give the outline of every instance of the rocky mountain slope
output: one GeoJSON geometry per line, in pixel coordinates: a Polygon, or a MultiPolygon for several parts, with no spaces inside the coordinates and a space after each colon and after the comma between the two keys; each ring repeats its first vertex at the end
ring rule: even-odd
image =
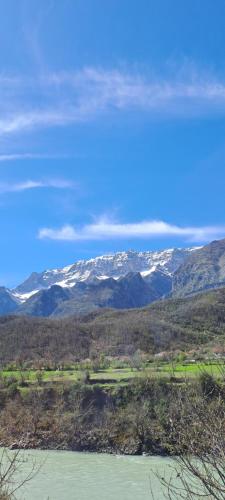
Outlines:
{"type": "Polygon", "coordinates": [[[17,302],[13,296],[11,294],[9,290],[8,290],[4,287],[0,287],[0,315],[11,313],[16,311],[18,308],[19,307],[17,302]]]}
{"type": "Polygon", "coordinates": [[[121,252],[111,255],[107,255],[88,260],[79,261],[65,268],[48,270],[41,273],[32,273],[29,278],[15,289],[10,291],[4,289],[5,299],[0,297],[1,305],[0,314],[6,314],[16,311],[20,314],[46,317],[56,315],[75,314],[84,314],[99,308],[108,307],[121,309],[137,307],[142,307],[169,294],[172,288],[172,278],[175,271],[188,257],[196,248],[191,249],[170,249],[156,252],[137,252],[133,251],[121,252]]]}
{"type": "Polygon", "coordinates": [[[18,300],[25,301],[32,295],[42,289],[46,289],[53,285],[70,288],[79,282],[90,282],[97,278],[100,280],[111,278],[117,279],[129,273],[141,273],[142,277],[145,279],[153,273],[160,271],[167,275],[171,276],[183,262],[195,249],[190,248],[188,249],[170,249],[162,251],[138,252],[132,251],[116,253],[112,255],[106,255],[87,260],[82,260],[61,269],[55,269],[49,270],[39,273],[32,273],[29,278],[12,291],[14,295],[18,300]]]}
{"type": "Polygon", "coordinates": [[[79,261],[65,268],[48,270],[41,273],[34,273],[23,283],[13,290],[0,288],[0,315],[16,312],[20,314],[38,316],[62,316],[74,314],[84,314],[102,308],[128,309],[145,306],[157,300],[168,296],[183,297],[212,288],[216,288],[225,285],[225,240],[219,240],[200,248],[178,249],[172,249],[155,252],[139,252],[129,251],[98,257],[94,259],[79,261]]]}
{"type": "Polygon", "coordinates": [[[84,282],[80,282],[71,288],[63,288],[58,285],[54,285],[46,290],[41,290],[37,293],[29,298],[25,303],[21,305],[18,311],[20,314],[36,316],[62,316],[76,314],[84,314],[102,308],[108,308],[125,309],[142,307],[160,298],[162,293],[166,291],[167,286],[171,287],[170,281],[166,275],[158,272],[159,288],[158,293],[155,280],[152,285],[150,279],[148,283],[142,278],[140,273],[129,273],[124,277],[117,279],[109,278],[102,280],[95,279],[92,283],[84,282]]]}
{"type": "Polygon", "coordinates": [[[173,290],[172,292],[174,297],[183,297],[213,288],[221,287],[225,285],[225,239],[214,241],[207,245],[190,254],[188,258],[183,262],[175,272],[173,278],[173,290]]]}

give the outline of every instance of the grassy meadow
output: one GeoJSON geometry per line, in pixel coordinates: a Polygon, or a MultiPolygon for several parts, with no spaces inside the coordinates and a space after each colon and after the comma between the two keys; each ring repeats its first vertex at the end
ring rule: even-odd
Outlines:
{"type": "Polygon", "coordinates": [[[85,381],[85,383],[96,384],[101,386],[124,385],[129,381],[138,377],[147,377],[168,379],[171,382],[180,382],[197,377],[202,373],[208,373],[212,375],[216,378],[222,378],[225,374],[225,364],[221,362],[182,363],[166,362],[158,362],[156,363],[150,363],[137,369],[132,369],[128,367],[115,368],[111,367],[95,371],[83,370],[75,368],[58,370],[35,370],[31,369],[21,370],[17,369],[11,370],[4,370],[0,371],[0,377],[5,382],[10,384],[13,382],[22,388],[37,386],[46,386],[52,384],[67,384],[85,381]]]}

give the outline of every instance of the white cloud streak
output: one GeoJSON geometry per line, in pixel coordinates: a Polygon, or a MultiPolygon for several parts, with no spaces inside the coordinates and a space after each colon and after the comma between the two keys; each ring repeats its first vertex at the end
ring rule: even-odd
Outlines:
{"type": "Polygon", "coordinates": [[[8,162],[20,160],[32,160],[49,159],[68,158],[68,156],[48,154],[22,153],[16,153],[14,154],[0,154],[0,162],[8,162]]]}
{"type": "Polygon", "coordinates": [[[177,71],[177,76],[171,77],[152,77],[145,73],[140,74],[132,72],[115,70],[109,71],[97,68],[85,68],[77,72],[48,74],[35,78],[0,78],[0,135],[9,134],[40,128],[71,125],[77,123],[91,121],[102,115],[109,114],[131,112],[139,112],[144,113],[151,117],[159,116],[186,117],[200,116],[206,114],[225,113],[225,81],[212,76],[207,76],[192,70],[184,72],[177,71]]]}
{"type": "Polygon", "coordinates": [[[48,180],[26,180],[22,182],[0,183],[0,194],[11,193],[17,193],[29,190],[35,189],[46,188],[65,189],[69,188],[70,189],[74,189],[75,185],[72,181],[61,179],[50,179],[48,180]]]}
{"type": "Polygon", "coordinates": [[[115,223],[103,218],[92,224],[85,225],[79,228],[70,225],[66,225],[58,229],[48,228],[44,228],[40,229],[38,236],[40,239],[44,239],[68,241],[99,240],[126,239],[135,239],[165,237],[171,236],[180,237],[186,240],[194,242],[202,242],[225,236],[225,226],[183,227],[167,223],[163,221],[143,221],[136,223],[115,223]]]}

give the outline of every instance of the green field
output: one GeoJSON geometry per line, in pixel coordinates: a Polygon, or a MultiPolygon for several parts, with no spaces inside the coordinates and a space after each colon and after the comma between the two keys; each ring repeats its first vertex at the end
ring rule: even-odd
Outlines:
{"type": "MultiPolygon", "coordinates": [[[[177,363],[168,363],[162,362],[160,363],[152,363],[147,365],[139,370],[128,368],[109,368],[95,372],[89,372],[89,379],[90,383],[97,383],[103,385],[125,383],[134,378],[146,376],[156,378],[167,378],[172,381],[181,381],[190,378],[196,377],[204,371],[218,378],[225,377],[225,364],[219,363],[193,363],[187,364],[177,363]]],[[[29,386],[40,385],[46,385],[50,383],[56,383],[60,384],[69,383],[73,383],[77,381],[82,381],[84,377],[84,371],[72,369],[67,370],[43,370],[38,372],[34,370],[12,370],[10,371],[4,370],[0,372],[0,376],[7,382],[13,381],[19,385],[25,385],[29,386]]]]}

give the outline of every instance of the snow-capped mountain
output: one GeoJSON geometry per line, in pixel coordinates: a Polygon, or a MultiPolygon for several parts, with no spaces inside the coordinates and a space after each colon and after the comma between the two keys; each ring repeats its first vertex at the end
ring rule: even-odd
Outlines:
{"type": "Polygon", "coordinates": [[[105,280],[109,278],[118,279],[130,273],[140,273],[144,280],[148,280],[154,273],[171,276],[186,259],[189,255],[197,249],[197,247],[185,249],[169,249],[161,251],[156,251],[138,252],[134,251],[120,252],[110,255],[106,255],[87,260],[80,260],[69,266],[59,269],[52,269],[39,273],[33,272],[29,278],[15,289],[11,291],[12,296],[22,303],[41,290],[47,289],[54,285],[57,285],[64,288],[71,288],[80,282],[90,283],[96,280],[105,280]]]}

